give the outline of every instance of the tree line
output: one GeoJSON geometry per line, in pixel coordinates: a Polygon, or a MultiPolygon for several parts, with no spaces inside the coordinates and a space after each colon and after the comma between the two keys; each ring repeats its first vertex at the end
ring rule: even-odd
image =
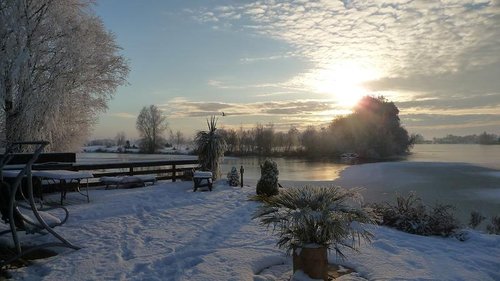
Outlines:
{"type": "Polygon", "coordinates": [[[310,126],[301,131],[293,126],[286,132],[276,131],[273,124],[257,124],[254,128],[246,130],[225,129],[220,130],[227,142],[227,155],[255,155],[310,156],[314,157],[323,156],[339,156],[344,153],[355,153],[364,158],[381,158],[404,154],[408,152],[413,143],[408,133],[400,124],[399,111],[394,104],[383,97],[374,97],[368,96],[363,98],[355,108],[352,114],[335,118],[327,126],[319,128],[310,126]]]}
{"type": "Polygon", "coordinates": [[[486,132],[484,132],[478,135],[477,134],[462,136],[457,136],[449,134],[444,137],[440,138],[433,138],[433,143],[442,144],[480,144],[487,145],[496,144],[500,144],[500,136],[495,134],[491,134],[486,132]]]}
{"type": "MultiPolygon", "coordinates": [[[[415,141],[400,124],[399,111],[395,104],[382,97],[376,97],[366,96],[360,101],[351,114],[337,117],[325,126],[320,128],[309,126],[302,130],[293,126],[286,132],[276,130],[273,124],[258,124],[252,129],[217,129],[217,134],[226,142],[225,155],[244,156],[249,155],[268,156],[337,157],[345,153],[355,153],[364,158],[377,159],[400,155],[407,153],[415,141]]],[[[136,125],[140,138],[137,144],[141,151],[145,153],[154,153],[165,146],[176,145],[187,142],[180,131],[176,133],[170,132],[170,139],[165,138],[165,133],[169,131],[166,118],[158,107],[152,105],[143,107],[136,121],[136,125]]],[[[118,133],[115,141],[118,145],[126,143],[124,133],[118,133]]]]}

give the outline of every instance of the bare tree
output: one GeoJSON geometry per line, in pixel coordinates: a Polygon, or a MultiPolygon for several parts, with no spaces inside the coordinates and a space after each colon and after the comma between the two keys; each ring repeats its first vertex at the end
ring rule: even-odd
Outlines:
{"type": "Polygon", "coordinates": [[[97,119],[98,113],[105,111],[109,101],[118,86],[124,84],[129,70],[125,59],[118,54],[119,48],[114,41],[114,37],[110,32],[106,31],[102,22],[91,10],[90,1],[80,0],[2,0],[0,4],[0,101],[2,108],[0,112],[2,133],[8,141],[43,139],[51,142],[50,151],[75,150],[83,143],[97,119]]]}
{"type": "Polygon", "coordinates": [[[139,132],[141,138],[140,141],[140,146],[141,150],[147,153],[154,153],[157,149],[161,147],[165,140],[163,135],[168,127],[167,121],[165,116],[163,116],[161,110],[153,104],[148,107],[143,107],[137,119],[136,123],[136,127],[139,132]]]}
{"type": "Polygon", "coordinates": [[[184,143],[185,143],[185,138],[183,133],[179,130],[177,130],[175,134],[175,139],[177,147],[178,150],[180,146],[180,145],[184,143]]]}
{"type": "Polygon", "coordinates": [[[126,136],[125,132],[122,131],[122,132],[117,133],[116,137],[115,135],[115,141],[117,146],[124,146],[126,143],[126,136]]]}

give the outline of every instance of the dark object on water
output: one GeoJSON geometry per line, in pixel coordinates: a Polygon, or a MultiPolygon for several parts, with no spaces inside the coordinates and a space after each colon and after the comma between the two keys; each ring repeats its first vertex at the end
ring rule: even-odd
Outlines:
{"type": "Polygon", "coordinates": [[[354,159],[359,158],[359,155],[356,153],[343,153],[341,156],[342,159],[354,159]]]}

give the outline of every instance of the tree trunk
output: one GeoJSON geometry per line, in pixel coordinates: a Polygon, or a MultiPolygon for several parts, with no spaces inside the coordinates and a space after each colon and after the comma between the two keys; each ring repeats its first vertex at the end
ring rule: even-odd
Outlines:
{"type": "Polygon", "coordinates": [[[298,248],[294,249],[293,254],[293,270],[294,274],[297,270],[302,270],[305,274],[314,279],[321,279],[327,281],[328,279],[328,267],[327,248],[323,247],[311,248],[305,247],[303,248],[298,248]]]}

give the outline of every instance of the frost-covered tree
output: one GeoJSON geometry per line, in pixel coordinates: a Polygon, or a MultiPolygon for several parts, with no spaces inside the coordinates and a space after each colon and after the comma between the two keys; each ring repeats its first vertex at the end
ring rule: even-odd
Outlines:
{"type": "Polygon", "coordinates": [[[240,177],[238,172],[236,168],[236,167],[233,166],[231,170],[227,175],[228,180],[228,184],[231,186],[238,186],[238,185],[240,182],[240,177]]]}
{"type": "Polygon", "coordinates": [[[136,127],[139,132],[140,136],[140,149],[144,152],[149,153],[153,153],[162,146],[165,140],[163,136],[168,127],[166,117],[162,113],[160,109],[154,105],[150,105],[149,107],[143,107],[137,119],[136,123],[136,127]]]}
{"type": "Polygon", "coordinates": [[[0,111],[1,122],[0,126],[3,136],[8,141],[43,139],[51,143],[49,150],[58,151],[77,149],[84,141],[97,119],[98,113],[105,111],[109,101],[118,86],[124,84],[129,70],[126,61],[118,52],[120,48],[116,45],[113,34],[105,30],[103,23],[92,11],[90,1],[82,0],[2,0],[0,4],[0,103],[2,107],[0,111]]]}
{"type": "Polygon", "coordinates": [[[276,162],[270,159],[266,159],[261,166],[261,177],[258,182],[256,187],[256,191],[257,195],[271,196],[275,195],[279,193],[278,188],[278,177],[279,173],[276,162]]]}

